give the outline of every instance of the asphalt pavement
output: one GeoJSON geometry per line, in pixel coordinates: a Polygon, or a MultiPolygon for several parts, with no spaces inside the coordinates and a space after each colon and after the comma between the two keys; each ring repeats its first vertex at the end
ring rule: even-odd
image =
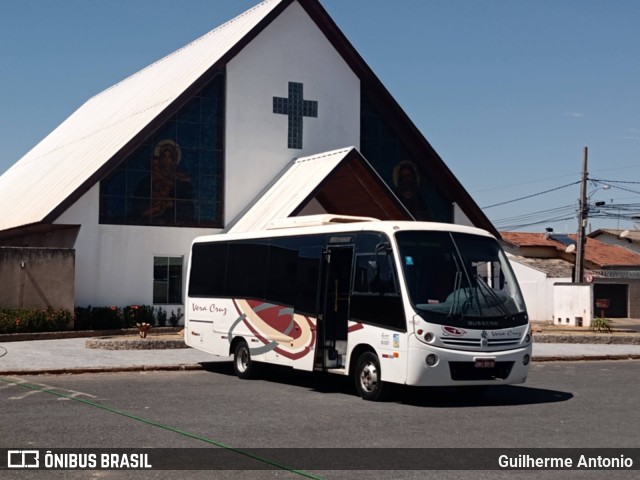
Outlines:
{"type": "MultiPolygon", "coordinates": [[[[203,368],[203,364],[222,361],[230,361],[229,357],[218,357],[190,348],[175,348],[182,346],[182,342],[174,335],[172,340],[167,340],[164,346],[162,340],[153,340],[159,344],[156,348],[114,349],[87,347],[91,342],[96,343],[90,338],[40,339],[21,341],[0,341],[0,374],[5,375],[41,374],[46,373],[72,373],[112,371],[177,370],[190,370],[203,368]]],[[[640,359],[640,320],[634,320],[625,325],[626,333],[617,333],[613,335],[586,332],[582,335],[575,335],[571,332],[561,331],[545,331],[534,334],[533,355],[533,362],[550,361],[611,360],[640,359]]]]}

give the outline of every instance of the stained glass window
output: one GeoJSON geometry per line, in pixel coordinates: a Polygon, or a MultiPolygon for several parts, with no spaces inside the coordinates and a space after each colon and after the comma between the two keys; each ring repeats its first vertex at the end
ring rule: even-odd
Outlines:
{"type": "Polygon", "coordinates": [[[224,106],[224,75],[218,75],[211,83],[194,96],[186,106],[153,134],[109,176],[100,182],[100,223],[119,224],[200,227],[222,227],[224,163],[223,136],[224,106]]]}
{"type": "Polygon", "coordinates": [[[434,221],[449,223],[453,223],[453,213],[452,202],[442,193],[441,188],[409,150],[371,100],[363,93],[361,101],[361,150],[364,156],[417,220],[434,221]]]}

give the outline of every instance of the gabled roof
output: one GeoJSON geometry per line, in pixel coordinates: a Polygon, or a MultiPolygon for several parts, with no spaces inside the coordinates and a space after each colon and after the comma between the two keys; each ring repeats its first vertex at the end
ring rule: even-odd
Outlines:
{"type": "MultiPolygon", "coordinates": [[[[591,268],[611,268],[634,267],[640,266],[640,254],[634,252],[615,245],[610,245],[593,238],[586,238],[585,253],[585,261],[591,265],[591,268]]],[[[501,232],[502,239],[506,244],[517,247],[521,249],[518,254],[526,257],[527,248],[536,247],[543,247],[553,250],[556,258],[567,258],[566,252],[567,244],[541,233],[511,232],[501,232]]],[[[576,235],[568,235],[569,238],[575,242],[576,235]]],[[[570,256],[574,256],[573,252],[570,256]]]]}
{"type": "Polygon", "coordinates": [[[240,232],[261,230],[274,220],[294,216],[305,208],[313,200],[328,212],[343,215],[366,216],[380,219],[413,220],[411,215],[370,165],[354,147],[337,150],[300,158],[291,162],[269,187],[256,197],[247,211],[240,214],[238,219],[226,230],[230,232],[240,232]]]}
{"type": "Polygon", "coordinates": [[[32,224],[53,222],[61,213],[112,170],[148,136],[173,114],[220,69],[289,5],[295,1],[301,5],[359,78],[363,89],[367,90],[415,156],[439,183],[446,186],[445,193],[458,204],[475,225],[499,236],[495,228],[350,43],[317,0],[271,0],[267,0],[146,68],[90,99],[11,168],[0,177],[0,204],[4,207],[0,215],[0,231],[32,224]]]}

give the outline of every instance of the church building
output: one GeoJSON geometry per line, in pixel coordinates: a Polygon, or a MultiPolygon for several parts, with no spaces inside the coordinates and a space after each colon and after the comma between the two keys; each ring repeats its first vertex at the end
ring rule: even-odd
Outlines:
{"type": "MultiPolygon", "coordinates": [[[[19,248],[23,257],[29,249],[71,252],[71,293],[73,306],[98,306],[143,304],[169,307],[182,305],[190,244],[197,235],[263,229],[270,221],[285,217],[325,213],[368,216],[383,219],[411,219],[474,225],[498,235],[485,215],[329,16],[318,0],[267,0],[90,99],[0,177],[0,249],[19,248]]],[[[44,306],[59,306],[44,281],[29,273],[30,264],[20,257],[0,256],[0,279],[15,300],[31,287],[44,306]],[[1,263],[16,260],[15,271],[1,263]]],[[[0,306],[11,301],[0,296],[0,306]]]]}

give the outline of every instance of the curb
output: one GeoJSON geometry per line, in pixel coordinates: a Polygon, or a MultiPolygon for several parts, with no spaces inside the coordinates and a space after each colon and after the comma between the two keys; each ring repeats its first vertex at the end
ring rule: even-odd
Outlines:
{"type": "Polygon", "coordinates": [[[205,368],[200,364],[180,364],[178,365],[151,365],[129,366],[99,367],[85,367],[57,368],[26,370],[14,370],[0,371],[0,375],[45,375],[49,374],[53,375],[68,374],[101,373],[113,373],[155,371],[184,371],[201,370],[205,368]]]}
{"type": "Polygon", "coordinates": [[[599,334],[595,335],[583,334],[571,334],[537,333],[533,333],[533,343],[549,343],[572,344],[609,344],[640,345],[640,335],[636,334],[624,335],[599,334]]]}
{"type": "Polygon", "coordinates": [[[107,338],[94,338],[86,340],[85,344],[85,348],[90,349],[119,350],[141,350],[164,349],[183,349],[190,348],[183,339],[167,339],[157,338],[135,339],[121,339],[111,337],[107,338]]]}
{"type": "Polygon", "coordinates": [[[605,361],[640,360],[640,354],[613,354],[609,355],[605,354],[606,355],[577,355],[555,356],[533,357],[532,362],[540,363],[549,362],[557,362],[561,361],[566,362],[589,361],[605,361]]]}
{"type": "MultiPolygon", "coordinates": [[[[27,333],[20,333],[0,334],[0,343],[19,341],[49,340],[96,337],[134,335],[138,334],[138,328],[127,328],[125,329],[103,330],[90,330],[68,331],[49,332],[27,333]]],[[[153,334],[159,333],[162,334],[180,332],[184,327],[180,326],[178,327],[154,327],[153,334]]]]}
{"type": "MultiPolygon", "coordinates": [[[[0,375],[52,375],[73,374],[96,373],[125,373],[155,371],[189,371],[206,370],[202,363],[197,364],[155,365],[125,366],[101,367],[89,367],[57,368],[26,370],[14,370],[0,371],[0,375]]],[[[536,363],[559,362],[598,361],[619,361],[640,360],[640,354],[622,354],[618,355],[586,355],[533,357],[532,362],[536,363]]]]}

